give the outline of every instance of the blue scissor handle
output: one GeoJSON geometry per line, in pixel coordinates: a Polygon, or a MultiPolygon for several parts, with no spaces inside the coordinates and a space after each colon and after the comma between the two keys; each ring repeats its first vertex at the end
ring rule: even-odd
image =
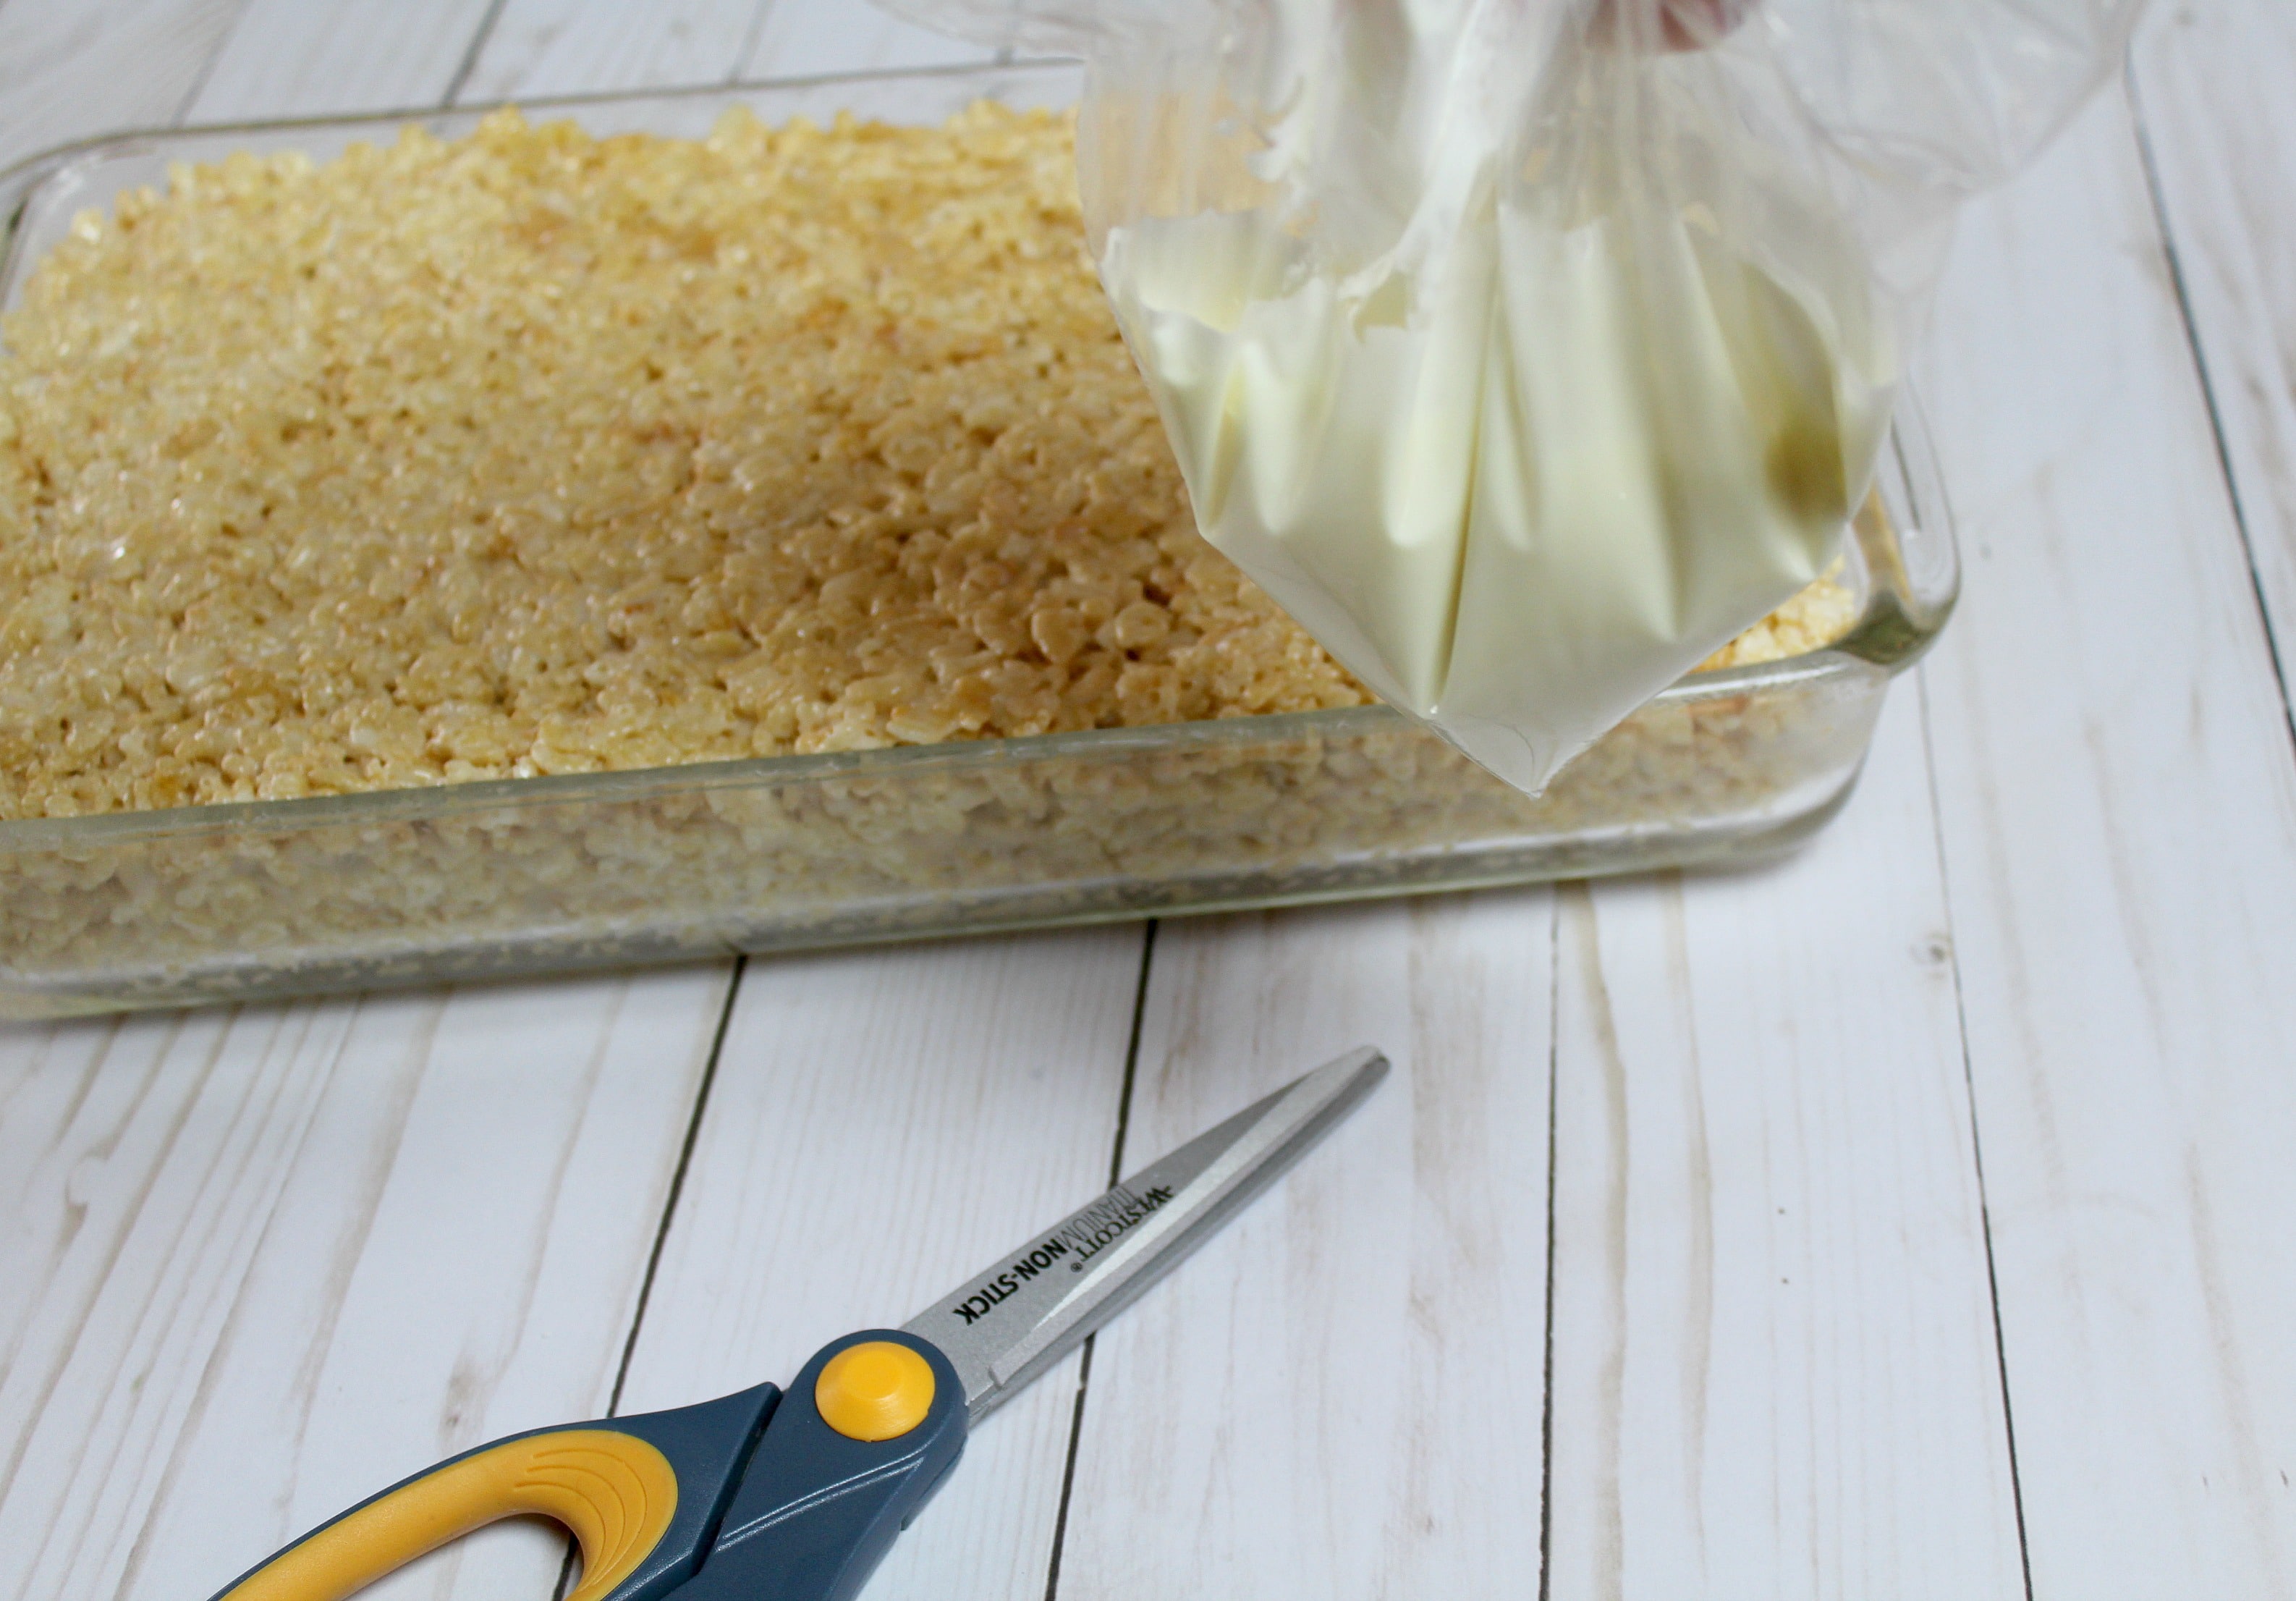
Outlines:
{"type": "Polygon", "coordinates": [[[850,1601],[962,1453],[967,1424],[964,1391],[947,1359],[929,1342],[897,1330],[849,1334],[816,1352],[785,1394],[771,1383],[684,1408],[518,1434],[456,1456],[386,1490],[295,1541],[221,1591],[214,1601],[340,1601],[424,1552],[500,1517],[539,1512],[568,1524],[584,1548],[584,1578],[566,1601],[850,1601]],[[931,1370],[931,1402],[922,1416],[890,1438],[857,1439],[832,1426],[816,1403],[824,1368],[851,1346],[888,1342],[909,1349],[931,1370]]]}
{"type": "Polygon", "coordinates": [[[863,1331],[830,1342],[806,1365],[763,1433],[700,1570],[676,1591],[677,1601],[851,1601],[899,1534],[933,1494],[963,1453],[968,1423],[964,1389],[947,1357],[928,1341],[900,1331],[863,1331]],[[829,1361],[849,1347],[880,1341],[906,1345],[926,1359],[935,1376],[933,1401],[922,1422],[897,1438],[873,1442],[849,1438],[832,1426],[810,1401],[829,1361]]]}

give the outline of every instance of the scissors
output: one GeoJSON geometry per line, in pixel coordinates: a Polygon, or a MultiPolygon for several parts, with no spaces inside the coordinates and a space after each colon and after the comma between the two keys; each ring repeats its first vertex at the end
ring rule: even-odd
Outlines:
{"type": "Polygon", "coordinates": [[[1143,1169],[1051,1228],[1032,1237],[901,1327],[849,1333],[820,1349],[785,1392],[770,1383],[687,1408],[519,1433],[459,1455],[391,1486],[290,1544],[218,1593],[213,1601],[340,1601],[416,1557],[500,1517],[540,1514],[566,1524],[580,1545],[582,1579],[569,1601],[849,1601],[956,1463],[971,1429],[1126,1307],[1234,1216],[1359,1104],[1388,1070],[1381,1052],[1364,1047],[1315,1070],[1143,1169]]]}

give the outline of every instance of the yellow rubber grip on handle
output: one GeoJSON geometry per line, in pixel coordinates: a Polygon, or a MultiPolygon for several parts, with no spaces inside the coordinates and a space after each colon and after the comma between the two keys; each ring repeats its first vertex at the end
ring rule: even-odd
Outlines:
{"type": "Polygon", "coordinates": [[[664,1455],[648,1441],[608,1429],[578,1429],[521,1437],[450,1462],[365,1504],[283,1551],[216,1601],[340,1601],[408,1562],[480,1526],[513,1515],[541,1515],[558,1520],[577,1537],[583,1553],[583,1580],[565,1601],[601,1601],[643,1563],[668,1527],[677,1503],[676,1474],[664,1455]]]}

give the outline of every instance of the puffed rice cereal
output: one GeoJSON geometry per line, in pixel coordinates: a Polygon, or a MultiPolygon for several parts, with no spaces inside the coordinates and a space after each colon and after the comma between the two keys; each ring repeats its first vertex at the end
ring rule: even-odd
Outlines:
{"type": "MultiPolygon", "coordinates": [[[[737,111],[701,142],[531,126],[505,111],[455,143],[416,130],[326,162],[237,155],[79,218],[0,327],[0,817],[52,817],[1297,710],[1364,703],[1363,688],[1193,530],[1176,465],[1085,256],[1065,120],[980,103],[939,128],[763,124],[737,111]]],[[[1821,582],[1708,664],[1765,661],[1823,645],[1852,620],[1849,592],[1821,582]]]]}

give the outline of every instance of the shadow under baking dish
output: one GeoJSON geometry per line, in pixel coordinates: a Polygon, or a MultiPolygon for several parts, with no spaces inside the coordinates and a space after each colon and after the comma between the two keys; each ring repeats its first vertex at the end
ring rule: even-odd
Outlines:
{"type": "MultiPolygon", "coordinates": [[[[1693,676],[1661,694],[1576,760],[1536,800],[1515,792],[1394,711],[1376,707],[864,751],[0,824],[0,1017],[26,1018],[1205,911],[1389,895],[1762,858],[1791,848],[1825,823],[1849,793],[1892,676],[1925,649],[1951,611],[1958,577],[1952,529],[1916,404],[1906,398],[1877,487],[1844,542],[1859,619],[1833,646],[1786,661],[1693,676]]],[[[0,304],[13,304],[26,275],[82,209],[163,177],[168,163],[296,148],[321,160],[414,121],[455,137],[487,114],[487,109],[129,135],[69,146],[0,175],[0,304]]],[[[572,117],[592,131],[699,136],[735,104],[774,122],[844,111],[895,122],[939,122],[979,98],[1055,107],[1075,100],[1078,69],[1054,63],[832,78],[689,92],[529,103],[534,113],[572,117]]]]}

